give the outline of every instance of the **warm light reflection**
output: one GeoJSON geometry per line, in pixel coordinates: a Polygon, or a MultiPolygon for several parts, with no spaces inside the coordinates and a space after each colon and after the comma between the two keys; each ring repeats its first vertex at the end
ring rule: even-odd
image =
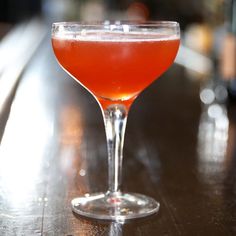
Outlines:
{"type": "Polygon", "coordinates": [[[76,177],[77,188],[82,192],[80,193],[83,194],[88,191],[88,185],[86,181],[87,168],[86,153],[86,147],[82,141],[84,124],[83,125],[82,112],[79,107],[79,106],[71,104],[66,104],[59,113],[59,125],[60,129],[59,132],[60,152],[58,155],[59,160],[60,168],[63,174],[65,174],[68,179],[73,182],[76,177]]]}
{"type": "Polygon", "coordinates": [[[20,91],[17,95],[17,98],[12,106],[10,116],[5,130],[0,149],[0,171],[1,185],[5,194],[11,206],[16,207],[14,206],[20,207],[19,203],[27,203],[27,199],[33,199],[37,198],[36,188],[43,180],[40,179],[40,169],[42,166],[43,157],[47,156],[50,152],[50,143],[54,130],[54,124],[53,117],[47,110],[47,102],[44,98],[44,92],[40,82],[42,78],[37,78],[37,74],[32,71],[26,75],[27,86],[22,85],[20,91]]]}
{"type": "Polygon", "coordinates": [[[66,106],[62,111],[60,117],[60,124],[61,130],[60,137],[60,141],[62,145],[70,145],[76,148],[77,150],[79,147],[81,142],[81,138],[83,134],[83,126],[82,122],[81,113],[78,107],[68,106],[66,106]]]}
{"type": "Polygon", "coordinates": [[[74,171],[78,171],[80,174],[80,167],[83,171],[82,172],[82,175],[84,170],[84,176],[86,172],[79,163],[80,162],[81,162],[80,154],[81,148],[81,144],[83,133],[83,124],[81,114],[79,107],[71,105],[67,105],[69,106],[64,106],[60,112],[59,119],[59,125],[60,129],[59,134],[59,140],[61,147],[60,159],[61,165],[61,169],[67,173],[70,174],[74,172],[74,171]]]}

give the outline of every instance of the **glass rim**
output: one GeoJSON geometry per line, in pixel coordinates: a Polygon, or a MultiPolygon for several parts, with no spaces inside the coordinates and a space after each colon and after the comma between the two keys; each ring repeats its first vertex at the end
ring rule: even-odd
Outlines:
{"type": "Polygon", "coordinates": [[[179,27],[179,23],[176,21],[161,20],[153,21],[146,21],[120,20],[106,20],[102,21],[61,21],[52,23],[52,26],[68,26],[95,27],[99,27],[108,25],[115,25],[119,26],[126,25],[135,26],[139,26],[146,27],[144,26],[151,27],[155,27],[153,26],[160,27],[164,26],[169,27],[179,27]]]}

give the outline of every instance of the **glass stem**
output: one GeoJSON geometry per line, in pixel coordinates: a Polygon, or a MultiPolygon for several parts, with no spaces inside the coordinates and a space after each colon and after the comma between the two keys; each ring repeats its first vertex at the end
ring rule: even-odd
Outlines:
{"type": "Polygon", "coordinates": [[[108,154],[108,193],[116,193],[120,191],[121,181],[122,167],[123,151],[124,137],[125,131],[128,112],[127,108],[123,105],[119,104],[114,104],[107,107],[103,112],[105,126],[107,142],[108,154]]]}

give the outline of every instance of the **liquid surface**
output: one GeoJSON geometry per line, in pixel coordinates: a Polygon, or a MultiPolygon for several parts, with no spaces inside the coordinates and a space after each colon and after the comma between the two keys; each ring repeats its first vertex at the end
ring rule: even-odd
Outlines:
{"type": "Polygon", "coordinates": [[[94,94],[99,100],[102,99],[116,101],[124,101],[132,100],[145,88],[162,74],[173,62],[178,50],[179,44],[179,39],[162,36],[152,35],[144,38],[144,36],[138,38],[133,34],[131,38],[127,38],[111,37],[106,34],[105,37],[94,37],[90,36],[84,37],[82,36],[75,38],[69,36],[65,37],[53,37],[52,43],[55,54],[62,67],[94,94]]]}

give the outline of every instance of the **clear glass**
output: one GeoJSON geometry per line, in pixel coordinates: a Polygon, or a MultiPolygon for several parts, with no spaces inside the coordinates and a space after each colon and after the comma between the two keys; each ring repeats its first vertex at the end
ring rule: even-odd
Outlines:
{"type": "Polygon", "coordinates": [[[121,191],[121,182],[123,151],[124,137],[128,113],[131,105],[140,92],[164,72],[173,62],[178,50],[180,37],[179,23],[175,22],[165,21],[140,23],[115,21],[117,22],[104,21],[106,22],[83,23],[75,22],[61,22],[52,24],[52,45],[56,56],[63,69],[90,92],[91,92],[100,105],[104,120],[107,141],[108,155],[108,190],[103,193],[88,194],[79,197],[72,200],[72,210],[80,215],[93,218],[120,221],[147,216],[158,212],[160,204],[152,198],[138,193],[125,193],[121,191]]]}

